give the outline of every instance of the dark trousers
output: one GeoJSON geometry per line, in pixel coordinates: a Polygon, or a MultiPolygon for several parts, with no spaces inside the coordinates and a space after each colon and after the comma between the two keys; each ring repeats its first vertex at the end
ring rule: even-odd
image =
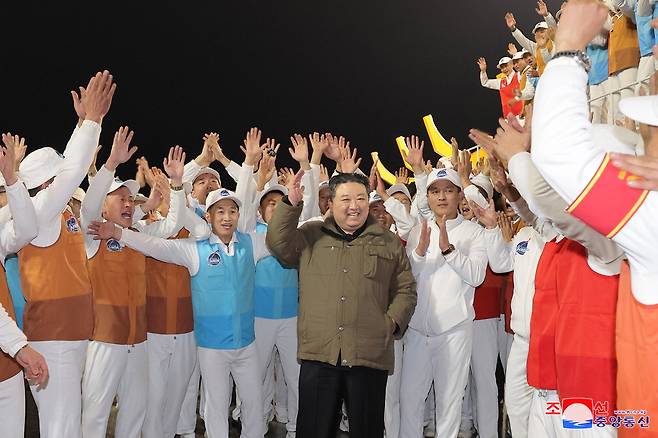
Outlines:
{"type": "Polygon", "coordinates": [[[299,405],[296,434],[297,438],[335,438],[339,426],[341,402],[345,399],[349,421],[349,436],[356,438],[382,438],[384,431],[384,413],[385,395],[388,372],[365,367],[346,367],[311,361],[302,361],[299,379],[299,405]]]}

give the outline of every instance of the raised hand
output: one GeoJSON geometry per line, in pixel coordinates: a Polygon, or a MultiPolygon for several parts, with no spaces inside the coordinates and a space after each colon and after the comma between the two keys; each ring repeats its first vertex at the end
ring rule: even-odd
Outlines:
{"type": "Polygon", "coordinates": [[[257,173],[257,189],[259,192],[264,190],[266,184],[273,177],[275,170],[275,162],[276,156],[272,155],[266,153],[262,155],[257,173]]]}
{"type": "Polygon", "coordinates": [[[517,52],[518,54],[518,50],[514,43],[509,43],[508,45],[508,49],[507,51],[509,55],[513,57],[517,52]]]}
{"type": "Polygon", "coordinates": [[[2,134],[2,141],[5,146],[0,148],[0,172],[4,178],[6,186],[11,186],[17,181],[15,159],[16,140],[17,136],[12,136],[10,132],[6,134],[2,134]]]}
{"type": "Polygon", "coordinates": [[[302,201],[303,197],[303,191],[301,187],[301,180],[304,174],[304,170],[300,169],[295,175],[292,181],[289,186],[288,200],[293,207],[298,205],[302,201]]]}
{"type": "Polygon", "coordinates": [[[362,159],[357,157],[357,147],[352,150],[350,149],[349,142],[347,142],[346,146],[341,149],[341,158],[340,165],[342,173],[354,173],[358,169],[362,159]]]}
{"type": "Polygon", "coordinates": [[[451,137],[450,141],[451,143],[451,151],[452,149],[450,160],[453,167],[455,169],[457,168],[459,160],[459,145],[455,137],[451,137]]]}
{"type": "Polygon", "coordinates": [[[313,134],[309,134],[309,138],[311,145],[312,151],[311,164],[321,165],[320,164],[322,157],[329,146],[329,143],[325,135],[321,135],[315,131],[313,134]]]}
{"type": "Polygon", "coordinates": [[[92,161],[89,167],[88,172],[88,177],[92,177],[93,178],[97,173],[97,168],[96,166],[98,154],[102,147],[102,145],[98,145],[95,150],[92,161]]]}
{"type": "Polygon", "coordinates": [[[515,18],[513,14],[509,12],[505,13],[505,18],[506,24],[510,30],[510,31],[514,32],[516,29],[516,22],[515,18]]]}
{"type": "Polygon", "coordinates": [[[33,349],[29,345],[25,345],[15,356],[16,361],[25,369],[25,377],[31,384],[42,385],[48,381],[49,371],[45,358],[39,353],[33,349]]]}
{"type": "Polygon", "coordinates": [[[260,143],[261,137],[261,131],[257,128],[254,127],[249,130],[246,135],[243,152],[245,153],[245,164],[252,166],[255,166],[259,161],[265,147],[261,147],[260,143]]]}
{"type": "Polygon", "coordinates": [[[514,236],[514,230],[512,224],[511,218],[506,215],[502,212],[499,212],[497,216],[498,225],[502,232],[503,238],[506,242],[511,242],[514,236]]]}
{"type": "Polygon", "coordinates": [[[177,145],[170,148],[168,156],[163,159],[163,168],[171,180],[171,184],[175,186],[182,186],[182,179],[184,171],[185,159],[186,154],[180,146],[177,145]]]}
{"type": "Polygon", "coordinates": [[[539,15],[545,18],[549,15],[548,9],[546,3],[542,0],[538,0],[537,3],[537,8],[535,9],[538,14],[539,15]]]}
{"type": "Polygon", "coordinates": [[[120,129],[115,133],[110,155],[104,166],[109,170],[114,171],[119,165],[128,161],[134,154],[138,150],[137,146],[129,146],[135,132],[130,131],[128,127],[120,127],[120,129]]]}
{"type": "Polygon", "coordinates": [[[395,172],[396,181],[394,182],[397,184],[405,184],[405,185],[409,183],[409,179],[408,170],[404,167],[400,167],[399,170],[395,172]]]}
{"type": "Polygon", "coordinates": [[[477,63],[479,67],[481,72],[485,72],[486,74],[487,68],[486,58],[480,57],[477,61],[477,63]]]}
{"type": "Polygon", "coordinates": [[[156,167],[152,169],[154,184],[151,188],[149,196],[146,202],[141,205],[142,212],[151,212],[157,208],[165,198],[169,201],[170,195],[170,184],[166,175],[156,167]]]}
{"type": "Polygon", "coordinates": [[[327,146],[324,151],[324,155],[338,164],[341,160],[341,143],[344,147],[345,140],[344,137],[335,137],[330,133],[325,134],[325,138],[327,142],[327,146]]]}
{"type": "Polygon", "coordinates": [[[497,192],[504,194],[509,185],[505,171],[501,163],[496,159],[494,158],[489,160],[490,164],[490,177],[493,185],[497,192]]]}
{"type": "Polygon", "coordinates": [[[464,150],[459,152],[458,165],[457,170],[462,182],[462,187],[464,188],[470,184],[470,178],[472,171],[471,155],[468,151],[464,150]]]}
{"type": "Polygon", "coordinates": [[[576,50],[584,51],[587,45],[602,29],[608,15],[608,9],[603,2],[596,0],[570,0],[564,8],[560,20],[556,35],[557,52],[576,50]]]}
{"type": "Polygon", "coordinates": [[[97,73],[90,81],[83,96],[80,100],[85,112],[85,119],[94,121],[100,123],[102,119],[108,112],[112,102],[112,99],[116,89],[116,85],[113,81],[113,76],[106,70],[102,73],[97,73]]]}
{"type": "Polygon", "coordinates": [[[117,226],[113,223],[108,221],[92,221],[88,228],[87,234],[94,236],[92,240],[108,240],[112,238],[116,240],[120,240],[122,235],[121,228],[117,226]]]}
{"type": "Polygon", "coordinates": [[[308,164],[309,164],[308,145],[307,140],[302,136],[298,134],[293,134],[295,135],[290,137],[291,143],[293,147],[289,148],[289,152],[292,158],[303,166],[309,169],[308,164]]]}
{"type": "Polygon", "coordinates": [[[20,164],[24,158],[28,147],[25,143],[25,138],[14,134],[15,155],[14,153],[15,161],[15,169],[18,171],[20,164]]]}
{"type": "Polygon", "coordinates": [[[417,255],[424,258],[429,247],[431,235],[431,228],[425,219],[421,219],[421,228],[418,245],[415,250],[417,255]]]}
{"type": "Polygon", "coordinates": [[[423,152],[424,146],[424,141],[420,141],[418,137],[413,135],[410,137],[405,138],[405,143],[409,152],[405,154],[405,159],[409,165],[411,165],[413,170],[415,174],[423,174],[426,170],[424,166],[423,152]]]}
{"type": "Polygon", "coordinates": [[[79,86],[79,94],[73,90],[70,92],[73,100],[73,104],[75,112],[78,117],[78,124],[81,124],[84,120],[86,116],[86,112],[84,107],[83,100],[85,96],[86,90],[83,86],[79,86]]]}
{"type": "Polygon", "coordinates": [[[447,215],[442,215],[435,220],[440,232],[439,237],[439,248],[442,252],[447,250],[450,244],[448,235],[446,222],[447,222],[447,215]]]}
{"type": "Polygon", "coordinates": [[[324,165],[320,164],[320,182],[322,182],[329,181],[330,177],[327,169],[324,165]]]}
{"type": "Polygon", "coordinates": [[[489,206],[485,209],[481,207],[475,202],[469,201],[469,205],[478,221],[488,229],[496,228],[498,221],[498,217],[494,207],[494,204],[492,200],[489,200],[489,206]]]}
{"type": "Polygon", "coordinates": [[[289,185],[291,185],[294,180],[295,173],[292,169],[284,167],[285,168],[280,169],[279,172],[278,180],[279,184],[280,184],[290,189],[289,185]]]}

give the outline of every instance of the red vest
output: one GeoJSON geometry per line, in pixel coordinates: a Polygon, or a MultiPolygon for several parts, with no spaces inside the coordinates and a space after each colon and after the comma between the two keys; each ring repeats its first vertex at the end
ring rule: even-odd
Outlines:
{"type": "Polygon", "coordinates": [[[537,271],[535,296],[531,321],[530,351],[528,358],[528,383],[535,387],[545,389],[557,389],[560,398],[579,397],[593,398],[594,403],[607,402],[609,416],[616,407],[616,388],[615,317],[619,276],[605,276],[592,271],[587,262],[587,253],[584,246],[564,238],[560,243],[548,243],[545,247],[537,271]]]}
{"type": "Polygon", "coordinates": [[[505,285],[505,274],[496,274],[487,266],[484,282],[480,286],[475,289],[474,301],[473,303],[475,314],[475,320],[481,320],[495,318],[499,318],[500,314],[500,307],[501,293],[505,285]]]}
{"type": "Polygon", "coordinates": [[[523,102],[520,101],[510,107],[508,103],[510,100],[515,98],[514,90],[520,87],[518,76],[518,74],[514,73],[511,80],[508,78],[500,78],[500,93],[503,116],[506,117],[510,113],[516,116],[520,115],[523,111],[523,102]]]}

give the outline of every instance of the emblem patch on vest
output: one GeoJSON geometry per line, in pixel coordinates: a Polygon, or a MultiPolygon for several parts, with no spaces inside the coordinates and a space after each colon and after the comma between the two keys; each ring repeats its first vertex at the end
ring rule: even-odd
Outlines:
{"type": "Polygon", "coordinates": [[[212,266],[216,266],[220,264],[221,262],[221,258],[218,252],[216,251],[215,251],[208,256],[208,265],[212,266]]]}
{"type": "Polygon", "coordinates": [[[79,232],[80,228],[76,218],[72,216],[68,220],[67,218],[66,224],[67,230],[72,233],[79,232]]]}
{"type": "Polygon", "coordinates": [[[107,245],[107,249],[112,252],[118,252],[122,250],[122,248],[119,242],[115,239],[108,239],[106,245],[107,245]]]}
{"type": "Polygon", "coordinates": [[[516,253],[520,255],[524,255],[527,252],[528,248],[528,241],[521,241],[523,242],[519,242],[516,247],[516,253]]]}

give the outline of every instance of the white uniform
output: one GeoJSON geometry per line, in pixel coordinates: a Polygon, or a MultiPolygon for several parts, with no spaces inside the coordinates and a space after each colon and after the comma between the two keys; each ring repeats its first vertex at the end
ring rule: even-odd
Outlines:
{"type": "Polygon", "coordinates": [[[416,227],[411,233],[407,248],[413,272],[417,280],[418,302],[406,336],[402,371],[401,396],[401,437],[419,437],[422,433],[424,400],[432,382],[435,386],[436,432],[437,436],[455,436],[459,431],[461,405],[467,380],[472,345],[473,305],[474,288],[480,285],[484,279],[487,261],[481,226],[464,220],[460,214],[456,219],[448,220],[446,225],[451,242],[456,248],[452,253],[444,257],[438,248],[439,230],[435,222],[427,224],[432,228],[428,253],[423,258],[415,254],[421,227],[416,227]]]}

